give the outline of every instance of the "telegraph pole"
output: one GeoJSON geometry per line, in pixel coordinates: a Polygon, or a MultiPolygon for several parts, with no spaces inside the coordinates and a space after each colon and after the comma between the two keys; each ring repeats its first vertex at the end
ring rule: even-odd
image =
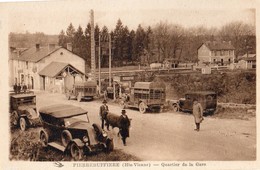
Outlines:
{"type": "Polygon", "coordinates": [[[109,34],[109,86],[111,87],[112,84],[111,79],[111,57],[112,59],[111,54],[111,34],[109,34]]]}
{"type": "Polygon", "coordinates": [[[99,94],[101,94],[101,46],[100,33],[99,36],[99,94]]]}
{"type": "Polygon", "coordinates": [[[91,77],[93,81],[96,81],[96,69],[95,54],[95,45],[94,30],[94,12],[92,9],[90,12],[90,16],[91,32],[91,77]]]}

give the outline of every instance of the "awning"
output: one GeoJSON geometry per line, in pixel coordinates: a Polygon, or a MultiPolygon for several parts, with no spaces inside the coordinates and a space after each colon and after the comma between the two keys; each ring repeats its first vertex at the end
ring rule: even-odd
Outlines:
{"type": "Polygon", "coordinates": [[[52,77],[56,77],[61,76],[62,73],[66,71],[67,72],[71,73],[72,74],[79,74],[84,75],[84,73],[83,73],[68,63],[57,62],[53,62],[51,63],[44,68],[39,72],[39,75],[43,76],[52,77]]]}

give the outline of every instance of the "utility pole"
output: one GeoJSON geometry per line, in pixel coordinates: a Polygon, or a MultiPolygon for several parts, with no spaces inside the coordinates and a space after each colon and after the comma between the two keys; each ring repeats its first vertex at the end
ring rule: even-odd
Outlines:
{"type": "Polygon", "coordinates": [[[99,36],[99,96],[101,93],[101,46],[100,33],[99,36]]]}
{"type": "Polygon", "coordinates": [[[111,57],[112,59],[111,54],[111,34],[109,34],[109,86],[110,88],[112,84],[111,77],[111,57]]]}
{"type": "Polygon", "coordinates": [[[94,30],[94,12],[92,9],[90,12],[90,16],[91,32],[91,76],[92,80],[96,82],[96,69],[95,54],[95,45],[94,30]]]}

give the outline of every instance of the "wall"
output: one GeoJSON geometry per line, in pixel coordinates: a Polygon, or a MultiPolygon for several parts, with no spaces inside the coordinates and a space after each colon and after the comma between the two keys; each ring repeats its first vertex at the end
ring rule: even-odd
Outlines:
{"type": "Polygon", "coordinates": [[[211,62],[210,57],[211,53],[209,49],[208,48],[204,43],[198,50],[198,54],[199,64],[202,64],[204,62],[211,62]]]}

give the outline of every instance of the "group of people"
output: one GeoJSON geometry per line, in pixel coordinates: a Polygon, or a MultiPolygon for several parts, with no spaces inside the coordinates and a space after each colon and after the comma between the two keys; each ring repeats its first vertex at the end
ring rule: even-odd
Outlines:
{"type": "MultiPolygon", "coordinates": [[[[126,114],[126,110],[123,109],[121,112],[121,115],[119,119],[120,127],[119,133],[121,134],[123,144],[126,146],[126,138],[129,137],[129,131],[128,126],[129,128],[130,121],[127,115],[126,114]]],[[[203,120],[204,120],[203,115],[203,109],[201,105],[196,98],[195,100],[194,98],[193,105],[193,114],[196,128],[193,130],[198,131],[200,131],[200,125],[203,120]]],[[[109,109],[107,105],[107,101],[105,99],[103,102],[103,105],[100,106],[100,110],[99,114],[101,118],[101,126],[103,130],[105,124],[108,131],[109,129],[109,125],[107,122],[107,116],[109,109]]]]}
{"type": "Polygon", "coordinates": [[[27,90],[27,86],[25,84],[21,85],[22,84],[18,83],[18,86],[16,82],[13,87],[13,89],[16,94],[19,93],[24,92],[25,94],[27,90]]]}
{"type": "MultiPolygon", "coordinates": [[[[122,110],[121,112],[121,116],[119,117],[119,121],[120,127],[119,132],[121,136],[122,141],[125,147],[126,145],[126,138],[129,137],[129,129],[130,121],[127,115],[125,110],[122,110]]],[[[105,99],[103,102],[103,105],[100,106],[100,110],[99,114],[101,119],[101,126],[103,130],[105,124],[108,131],[109,129],[109,124],[107,122],[107,116],[109,109],[107,105],[107,101],[105,99]]]]}

